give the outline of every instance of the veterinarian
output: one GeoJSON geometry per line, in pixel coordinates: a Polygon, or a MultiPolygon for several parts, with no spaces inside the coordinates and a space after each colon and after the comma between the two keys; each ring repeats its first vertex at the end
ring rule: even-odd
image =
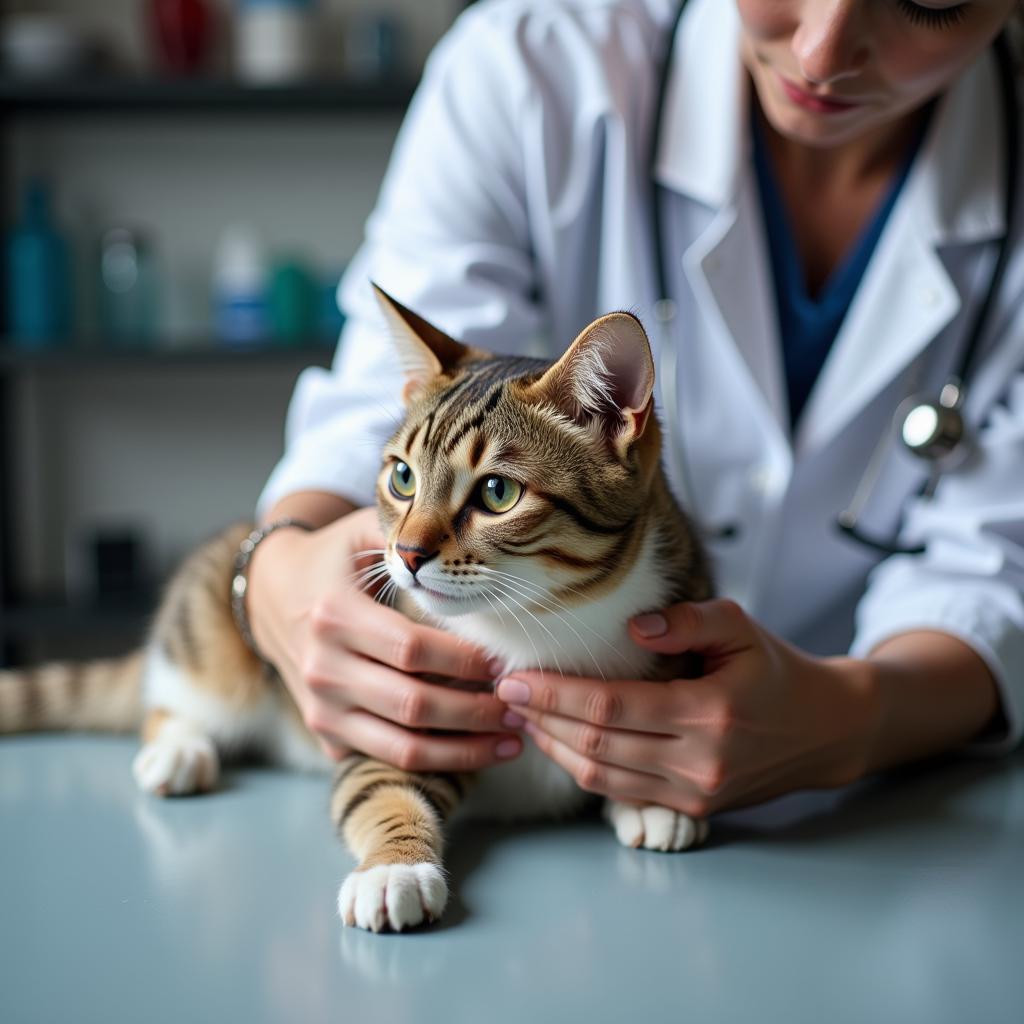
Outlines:
{"type": "Polygon", "coordinates": [[[468,11],[435,50],[403,128],[363,245],[340,287],[349,318],[333,371],[309,370],[300,379],[289,414],[287,451],[261,498],[262,523],[297,517],[319,529],[272,529],[252,555],[248,609],[257,646],[281,671],[309,724],[336,757],[353,748],[413,770],[471,770],[519,753],[523,731],[590,791],[658,803],[698,816],[802,788],[841,785],[876,770],[951,749],[1008,752],[1024,732],[1024,256],[1014,123],[996,41],[1021,13],[1016,0],[691,0],[677,24],[674,0],[486,0],[468,11]],[[723,599],[652,610],[632,623],[634,642],[660,652],[699,651],[706,676],[665,685],[517,674],[489,694],[458,692],[414,679],[424,671],[486,681],[501,669],[444,633],[411,623],[345,583],[353,552],[383,546],[373,508],[379,449],[401,413],[401,378],[367,284],[371,278],[456,338],[493,350],[556,357],[591,319],[615,308],[636,311],[651,332],[670,483],[706,534],[723,599]]]}

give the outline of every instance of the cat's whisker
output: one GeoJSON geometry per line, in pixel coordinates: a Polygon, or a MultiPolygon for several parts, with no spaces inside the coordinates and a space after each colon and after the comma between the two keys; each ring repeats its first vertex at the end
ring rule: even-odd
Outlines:
{"type": "Polygon", "coordinates": [[[388,569],[388,564],[382,561],[378,561],[366,566],[355,570],[346,577],[349,579],[355,578],[371,572],[377,572],[388,569]]]}
{"type": "Polygon", "coordinates": [[[542,597],[574,620],[584,629],[618,655],[617,649],[612,645],[605,638],[577,616],[570,607],[556,597],[543,587],[523,577],[479,565],[477,568],[489,573],[497,574],[537,593],[538,604],[542,597]]]}
{"type": "MultiPolygon", "coordinates": [[[[620,652],[602,636],[594,631],[590,627],[552,597],[541,588],[527,580],[520,580],[521,587],[520,592],[540,606],[570,630],[580,643],[582,649],[586,650],[599,675],[606,680],[604,673],[599,662],[584,641],[580,634],[564,616],[568,615],[577,621],[579,625],[592,634],[612,651],[617,659],[621,658],[620,652]],[[532,594],[524,587],[531,587],[540,593],[532,594]],[[552,604],[547,604],[544,598],[550,600],[552,604]]],[[[505,586],[514,585],[506,581],[505,586]]]]}
{"type": "MultiPolygon", "coordinates": [[[[508,589],[503,591],[507,597],[515,603],[522,611],[533,619],[564,652],[566,652],[565,646],[544,624],[539,618],[535,615],[520,601],[513,596],[515,592],[509,593],[512,589],[508,584],[501,583],[497,581],[491,581],[497,586],[508,589]]],[[[565,674],[553,649],[551,652],[552,657],[555,661],[556,669],[561,677],[564,678],[565,674]]]]}
{"type": "Polygon", "coordinates": [[[375,600],[390,607],[393,603],[392,598],[397,594],[398,586],[394,580],[390,580],[375,596],[375,600]]]}
{"type": "MultiPolygon", "coordinates": [[[[541,605],[550,614],[572,632],[580,643],[581,649],[586,651],[603,681],[608,681],[597,659],[587,646],[582,637],[564,617],[555,609],[549,607],[542,601],[535,596],[520,591],[520,595],[541,605]]],[[[511,589],[513,585],[506,581],[491,581],[493,585],[507,587],[511,589]]],[[[542,623],[537,619],[538,623],[544,628],[542,623]]]]}
{"type": "MultiPolygon", "coordinates": [[[[621,653],[599,633],[573,613],[571,609],[537,584],[512,574],[482,566],[475,567],[484,572],[505,577],[537,592],[537,596],[533,597],[535,601],[543,606],[545,601],[550,601],[554,608],[549,609],[550,613],[557,616],[567,626],[572,629],[568,622],[563,616],[567,615],[571,618],[582,628],[592,635],[614,653],[617,659],[621,659],[621,653]],[[559,609],[562,614],[558,614],[554,609],[559,609]]],[[[574,635],[583,642],[581,636],[573,629],[574,635]]],[[[597,665],[596,659],[591,656],[597,665]]]]}
{"type": "Polygon", "coordinates": [[[367,570],[362,574],[357,576],[348,577],[345,582],[354,582],[359,590],[364,591],[375,583],[390,575],[390,571],[385,565],[367,570]]]}
{"type": "MultiPolygon", "coordinates": [[[[569,610],[569,606],[563,601],[557,598],[547,589],[520,576],[503,571],[483,566],[476,567],[487,570],[485,571],[501,574],[522,583],[530,585],[546,594],[551,600],[556,602],[567,610],[569,610]]],[[[567,590],[580,597],[585,601],[589,599],[577,588],[565,583],[558,583],[558,589],[567,590]]]]}
{"type": "Polygon", "coordinates": [[[515,613],[508,605],[501,594],[494,594],[495,599],[509,612],[519,625],[534,651],[536,663],[540,672],[543,682],[544,674],[544,669],[538,649],[529,631],[515,613]]]}
{"type": "Polygon", "coordinates": [[[386,554],[387,548],[368,548],[350,553],[350,558],[354,560],[362,556],[370,554],[386,554]]]}
{"type": "Polygon", "coordinates": [[[366,575],[389,571],[388,565],[383,562],[376,562],[371,565],[355,571],[347,576],[346,579],[360,578],[366,575]]]}
{"type": "MultiPolygon", "coordinates": [[[[558,589],[562,590],[566,590],[578,596],[585,601],[590,600],[582,591],[568,583],[558,583],[558,589]]],[[[530,582],[524,578],[510,573],[504,572],[503,574],[525,583],[530,582]]],[[[487,571],[496,572],[502,572],[504,571],[491,568],[487,571]]],[[[487,568],[480,565],[479,568],[487,568]]],[[[528,551],[523,554],[530,554],[528,551]]],[[[539,586],[537,583],[532,585],[539,586]]],[[[555,599],[552,594],[553,601],[555,599]]]]}

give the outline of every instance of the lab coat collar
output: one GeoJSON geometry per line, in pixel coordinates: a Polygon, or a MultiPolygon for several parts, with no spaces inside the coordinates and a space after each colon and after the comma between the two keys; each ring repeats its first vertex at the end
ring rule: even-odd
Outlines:
{"type": "Polygon", "coordinates": [[[740,23],[735,4],[721,0],[690,0],[674,43],[665,96],[658,145],[652,172],[656,182],[717,209],[725,205],[736,191],[738,172],[748,152],[745,110],[747,103],[746,72],[739,54],[740,23]]]}
{"type": "Polygon", "coordinates": [[[1005,229],[1004,203],[1005,189],[1004,175],[1005,161],[1002,100],[995,56],[991,48],[970,67],[939,102],[929,134],[919,155],[910,186],[921,238],[936,247],[984,241],[999,237],[1005,229]]]}

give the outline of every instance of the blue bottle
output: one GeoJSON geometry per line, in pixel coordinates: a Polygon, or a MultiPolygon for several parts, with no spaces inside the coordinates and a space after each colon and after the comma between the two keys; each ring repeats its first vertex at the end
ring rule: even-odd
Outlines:
{"type": "Polygon", "coordinates": [[[26,189],[21,223],[9,234],[8,243],[7,308],[9,312],[9,331],[13,340],[24,347],[41,348],[65,338],[71,329],[71,283],[69,246],[52,222],[49,190],[43,182],[36,180],[29,183],[26,189]]]}

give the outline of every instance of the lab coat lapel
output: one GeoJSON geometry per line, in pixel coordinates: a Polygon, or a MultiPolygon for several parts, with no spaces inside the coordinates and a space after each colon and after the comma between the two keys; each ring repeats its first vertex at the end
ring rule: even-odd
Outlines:
{"type": "Polygon", "coordinates": [[[762,405],[760,423],[773,422],[788,446],[787,408],[769,266],[766,257],[756,185],[749,171],[749,134],[746,128],[749,86],[739,54],[739,23],[735,5],[714,0],[694,0],[687,11],[676,42],[667,87],[654,174],[660,184],[715,211],[708,226],[687,249],[684,259],[686,272],[703,311],[723,326],[728,339],[737,347],[749,373],[749,393],[762,405]]]}
{"type": "Polygon", "coordinates": [[[794,448],[799,455],[822,447],[930,343],[960,309],[959,295],[932,246],[914,236],[911,225],[900,230],[887,233],[886,243],[871,261],[832,350],[811,393],[798,427],[794,448]]]}
{"type": "Polygon", "coordinates": [[[687,251],[685,262],[690,281],[698,298],[706,294],[746,366],[752,397],[762,405],[761,423],[772,422],[777,429],[780,441],[788,445],[788,402],[778,339],[776,310],[757,197],[749,187],[743,187],[731,206],[721,211],[710,227],[687,251]]]}

